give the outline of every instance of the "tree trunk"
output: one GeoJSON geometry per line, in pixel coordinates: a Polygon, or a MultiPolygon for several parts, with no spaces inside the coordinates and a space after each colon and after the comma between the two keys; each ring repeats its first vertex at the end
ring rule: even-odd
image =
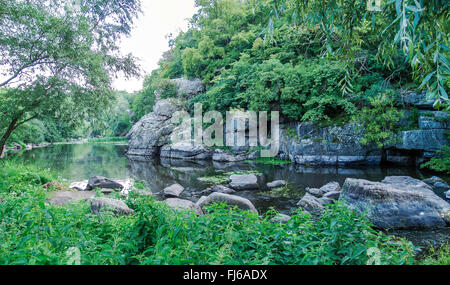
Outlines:
{"type": "Polygon", "coordinates": [[[12,120],[8,128],[0,140],[0,159],[3,158],[4,154],[5,146],[7,141],[16,127],[17,127],[17,125],[19,118],[16,118],[12,120]]]}

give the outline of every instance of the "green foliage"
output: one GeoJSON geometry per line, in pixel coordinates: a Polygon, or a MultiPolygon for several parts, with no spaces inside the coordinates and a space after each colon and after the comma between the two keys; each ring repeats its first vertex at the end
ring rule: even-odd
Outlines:
{"type": "Polygon", "coordinates": [[[437,151],[437,153],[438,157],[430,158],[432,159],[428,162],[421,165],[421,168],[428,168],[435,171],[444,173],[449,174],[450,174],[450,147],[448,146],[443,146],[441,150],[437,151]]]}
{"type": "Polygon", "coordinates": [[[178,88],[177,84],[167,79],[164,79],[160,81],[157,88],[157,92],[160,93],[161,98],[164,99],[172,98],[176,97],[178,89],[178,88]]]}
{"type": "Polygon", "coordinates": [[[105,214],[101,217],[92,214],[87,202],[59,207],[52,206],[45,202],[50,190],[42,189],[42,184],[54,179],[53,174],[3,161],[0,167],[0,198],[4,201],[0,203],[0,264],[7,265],[29,264],[50,265],[67,264],[70,258],[69,249],[76,248],[81,252],[81,264],[111,265],[164,264],[226,264],[230,265],[283,264],[365,264],[369,262],[368,249],[375,248],[380,251],[381,264],[411,264],[413,260],[413,247],[404,240],[396,240],[372,229],[369,221],[339,204],[330,207],[319,221],[313,221],[308,214],[297,211],[286,225],[269,222],[278,213],[271,211],[260,217],[254,213],[244,212],[221,204],[211,205],[208,215],[198,216],[191,212],[176,212],[149,196],[143,196],[133,192],[132,197],[125,202],[135,211],[134,215],[120,217],[105,214]]]}
{"type": "Polygon", "coordinates": [[[437,248],[432,246],[429,250],[429,251],[425,257],[417,262],[416,264],[423,265],[450,265],[450,244],[447,243],[437,248]]]}
{"type": "Polygon", "coordinates": [[[387,146],[394,145],[399,142],[398,132],[400,131],[399,122],[405,116],[404,111],[400,111],[395,107],[395,103],[391,96],[391,93],[385,93],[373,98],[369,98],[371,106],[363,108],[354,118],[354,121],[360,124],[364,128],[365,132],[361,142],[365,145],[374,143],[380,148],[385,149],[387,146]]]}

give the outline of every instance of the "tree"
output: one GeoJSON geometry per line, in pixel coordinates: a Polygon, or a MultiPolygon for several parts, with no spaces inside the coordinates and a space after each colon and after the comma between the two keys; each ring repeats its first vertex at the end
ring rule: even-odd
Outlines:
{"type": "Polygon", "coordinates": [[[68,6],[66,0],[2,0],[0,4],[0,88],[4,89],[0,96],[0,150],[3,150],[6,142],[15,129],[26,122],[38,117],[57,119],[74,125],[85,118],[99,114],[113,98],[111,87],[112,78],[121,74],[127,77],[139,75],[139,69],[132,55],[122,56],[119,52],[118,42],[122,36],[129,35],[133,22],[141,11],[139,0],[77,0],[79,6],[68,6]]]}

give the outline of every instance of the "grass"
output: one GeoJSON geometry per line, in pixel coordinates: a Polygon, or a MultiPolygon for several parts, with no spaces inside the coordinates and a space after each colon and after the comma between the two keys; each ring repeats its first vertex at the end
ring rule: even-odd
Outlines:
{"type": "MultiPolygon", "coordinates": [[[[164,264],[183,265],[224,264],[229,265],[304,264],[313,265],[318,264],[331,265],[366,264],[370,263],[369,253],[375,249],[379,258],[376,262],[382,264],[414,264],[414,249],[411,244],[403,239],[393,238],[375,230],[367,219],[339,204],[328,207],[323,217],[315,222],[309,215],[298,210],[286,225],[269,222],[277,213],[273,210],[261,215],[230,208],[223,204],[214,204],[207,215],[197,216],[192,212],[175,212],[163,203],[156,201],[154,197],[139,195],[133,192],[130,198],[124,201],[136,214],[127,216],[104,215],[100,217],[91,213],[89,203],[83,202],[58,208],[47,203],[47,196],[54,188],[43,189],[43,185],[58,178],[54,173],[15,163],[0,161],[0,265],[58,265],[73,264],[73,253],[80,252],[79,265],[153,265],[164,264]]],[[[448,248],[435,255],[431,255],[423,261],[430,264],[448,262],[448,248]]]]}

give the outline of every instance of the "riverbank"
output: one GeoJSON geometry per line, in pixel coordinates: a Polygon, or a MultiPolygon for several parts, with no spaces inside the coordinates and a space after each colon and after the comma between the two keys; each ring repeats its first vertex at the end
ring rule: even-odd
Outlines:
{"type": "MultiPolygon", "coordinates": [[[[385,264],[449,264],[447,246],[442,253],[434,251],[420,260],[414,258],[414,248],[406,240],[394,238],[373,230],[369,221],[340,205],[329,206],[320,220],[314,221],[308,215],[298,211],[287,224],[269,222],[276,213],[272,211],[259,216],[251,213],[228,209],[222,206],[214,206],[208,214],[200,216],[187,212],[175,212],[163,203],[156,201],[152,196],[140,195],[135,190],[127,201],[117,195],[114,199],[121,199],[135,213],[127,216],[104,215],[100,217],[92,212],[88,201],[58,207],[47,203],[50,192],[60,191],[59,186],[64,183],[54,183],[47,190],[42,186],[57,179],[54,173],[10,162],[1,162],[0,183],[0,230],[4,233],[1,237],[0,264],[67,264],[67,251],[76,248],[81,254],[81,264],[266,264],[368,264],[367,250],[374,247],[380,251],[380,263],[385,264]]],[[[145,190],[144,186],[138,183],[137,188],[145,190]]]]}

